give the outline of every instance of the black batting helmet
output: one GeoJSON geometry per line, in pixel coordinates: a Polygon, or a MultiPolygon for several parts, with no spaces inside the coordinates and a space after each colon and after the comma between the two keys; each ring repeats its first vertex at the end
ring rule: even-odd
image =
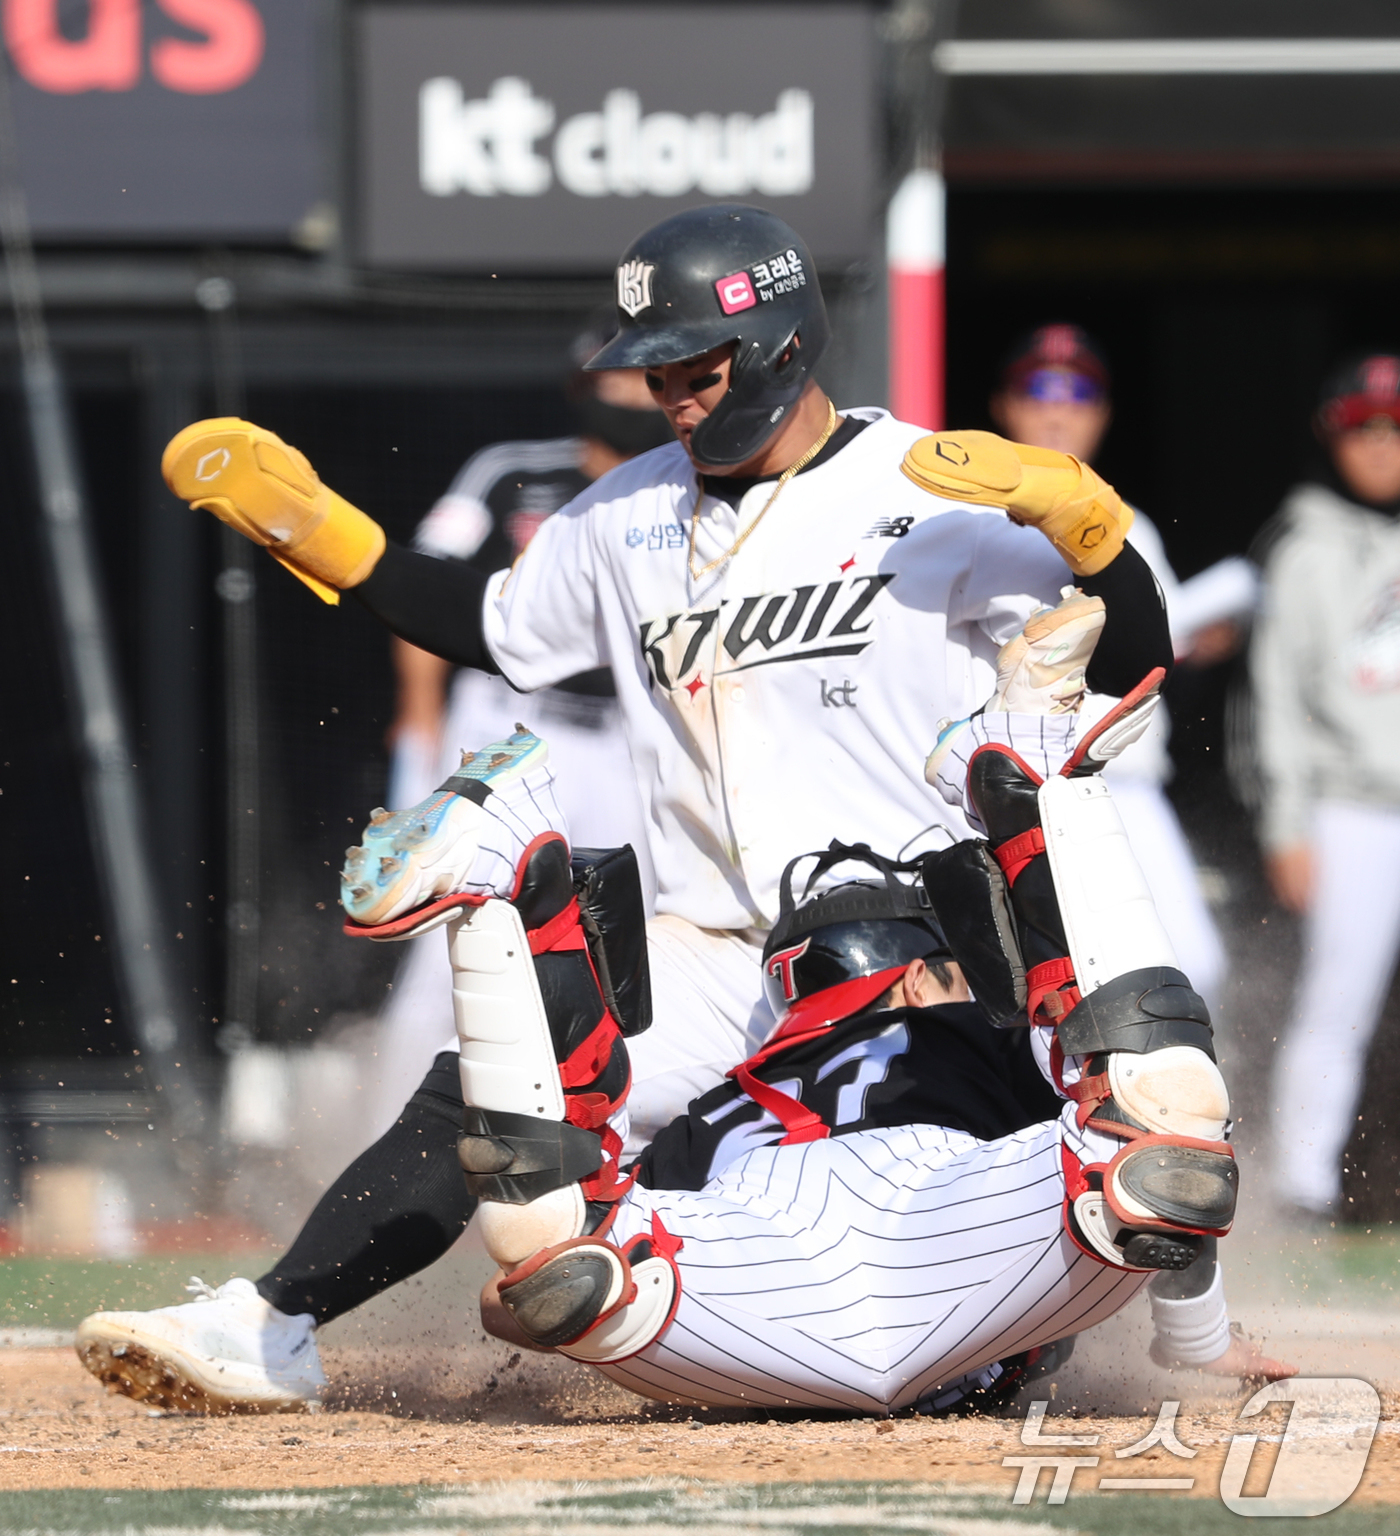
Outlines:
{"type": "Polygon", "coordinates": [[[764,210],[740,204],[722,204],[680,212],[634,239],[616,270],[619,334],[587,363],[588,370],[660,366],[698,356],[728,342],[736,342],[728,392],[693,433],[690,446],[699,464],[721,468],[740,464],[754,455],[773,434],[799,398],[830,337],[829,323],[812,260],[803,240],[785,222],[764,210]]]}
{"type": "Polygon", "coordinates": [[[780,884],[780,913],[763,949],[763,978],[766,995],[779,1023],[773,1039],[807,1033],[860,1012],[889,989],[913,960],[946,961],[953,957],[921,884],[908,884],[897,877],[907,867],[874,853],[866,844],[846,845],[833,841],[825,852],[801,855],[787,864],[780,884]],[[881,879],[844,882],[805,900],[817,878],[846,862],[863,863],[877,871],[881,879]],[[792,894],[793,869],[807,857],[817,860],[804,886],[801,906],[792,894]]]}

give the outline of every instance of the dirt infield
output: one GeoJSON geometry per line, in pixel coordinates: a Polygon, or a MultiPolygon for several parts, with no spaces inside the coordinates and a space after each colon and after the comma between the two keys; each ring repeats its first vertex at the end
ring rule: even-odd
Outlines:
{"type": "MultiPolygon", "coordinates": [[[[1095,1495],[1095,1499],[1133,1498],[1150,1503],[1167,1532],[1184,1499],[1236,1522],[1215,1500],[1227,1443],[1242,1430],[1262,1435],[1244,1492],[1263,1491],[1286,1410],[1279,1406],[1242,1425],[1237,1410],[1248,1395],[1237,1383],[1155,1368],[1148,1359],[1150,1322],[1144,1297],[1079,1339],[1074,1356],[1051,1382],[1035,1384],[1004,1418],[802,1421],[647,1404],[561,1357],[522,1355],[482,1336],[472,1324],[484,1258],[466,1241],[433,1268],[322,1330],[319,1343],[333,1385],[323,1414],[213,1419],[153,1415],[124,1398],[109,1397],[66,1348],[0,1348],[0,1494],[48,1490],[79,1500],[149,1492],[178,1502],[179,1490],[244,1490],[249,1498],[285,1499],[299,1492],[378,1488],[478,1490],[493,1485],[647,1489],[666,1484],[727,1489],[821,1486],[904,1488],[933,1484],[990,1501],[1007,1517],[1020,1472],[1002,1458],[1028,1454],[1020,1438],[1029,1400],[1051,1399],[1049,1430],[1101,1437],[1093,1448],[1072,1447],[1062,1454],[1099,1456],[1100,1466],[1076,1471],[1070,1512],[1102,1476],[1192,1479],[1190,1491],[1095,1495]],[[1144,1437],[1165,1401],[1180,1401],[1177,1434],[1199,1454],[1188,1461],[1162,1451],[1120,1460],[1114,1454],[1144,1437]]],[[[1385,1409],[1363,1481],[1345,1508],[1393,1520],[1380,1506],[1400,1504],[1400,1316],[1394,1308],[1395,1251],[1389,1241],[1343,1268],[1351,1249],[1245,1230],[1230,1273],[1237,1317],[1307,1376],[1364,1378],[1380,1390],[1385,1409]]],[[[107,1276],[87,1305],[183,1299],[173,1279],[162,1281],[172,1294],[129,1298],[107,1276]]],[[[1027,1519],[1059,1518],[1043,1474],[1027,1519]]],[[[70,1529],[57,1514],[36,1508],[33,1529],[70,1529]]],[[[72,1311],[42,1320],[67,1327],[82,1314],[75,1295],[72,1311]]],[[[233,1529],[223,1508],[209,1526],[233,1529]]],[[[538,1528],[559,1536],[550,1516],[538,1528]]]]}
{"type": "MultiPolygon", "coordinates": [[[[373,1351],[341,1351],[326,1358],[334,1385],[328,1410],[319,1414],[211,1419],[156,1415],[103,1391],[66,1349],[7,1350],[0,1359],[0,1490],[80,1488],[121,1490],[330,1488],[351,1485],[444,1485],[491,1480],[611,1481],[665,1477],[756,1483],[837,1481],[928,1482],[998,1491],[1009,1501],[1020,1471],[1002,1466],[1003,1456],[1023,1454],[1020,1416],[993,1419],[793,1422],[648,1405],[564,1362],[526,1358],[506,1369],[485,1349],[395,1361],[390,1387],[373,1351]]],[[[1155,1413],[1066,1415],[1059,1429],[1102,1436],[1096,1449],[1115,1477],[1192,1476],[1195,1497],[1214,1497],[1241,1395],[1233,1392],[1203,1396],[1181,1409],[1176,1432],[1200,1454],[1188,1463],[1159,1449],[1119,1461],[1112,1453],[1135,1442],[1150,1430],[1155,1413]]],[[[1400,1504],[1400,1396],[1386,1394],[1384,1419],[1354,1505],[1400,1504]]],[[[1271,1458],[1261,1451],[1245,1492],[1266,1481],[1271,1458]]]]}

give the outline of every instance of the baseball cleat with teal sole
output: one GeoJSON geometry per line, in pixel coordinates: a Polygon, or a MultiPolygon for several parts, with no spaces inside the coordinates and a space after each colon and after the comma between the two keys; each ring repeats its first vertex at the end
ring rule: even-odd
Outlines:
{"type": "Polygon", "coordinates": [[[523,727],[507,738],[464,756],[461,765],[438,789],[409,810],[391,812],[380,808],[373,813],[360,845],[347,850],[345,867],[341,871],[341,905],[353,921],[364,926],[382,924],[438,898],[462,891],[477,853],[481,826],[488,814],[485,807],[490,796],[547,765],[548,745],[523,727]]]}

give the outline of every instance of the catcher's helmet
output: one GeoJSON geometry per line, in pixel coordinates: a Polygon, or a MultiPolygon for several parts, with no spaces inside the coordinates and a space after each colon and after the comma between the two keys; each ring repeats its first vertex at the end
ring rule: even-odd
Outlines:
{"type": "Polygon", "coordinates": [[[765,993],[779,1023],[773,1039],[811,1031],[860,1012],[887,991],[914,959],[948,960],[953,957],[921,884],[905,884],[897,873],[909,867],[876,855],[866,844],[846,845],[833,841],[825,852],[801,855],[787,864],[780,885],[780,914],[762,950],[765,993]],[[808,857],[817,861],[803,889],[804,898],[820,876],[841,863],[856,862],[871,866],[883,877],[878,881],[853,881],[832,887],[798,905],[791,890],[794,867],[808,857]]]}
{"type": "Polygon", "coordinates": [[[742,464],[763,446],[798,399],[829,339],[829,323],[811,257],[802,239],[782,219],[760,209],[738,204],[721,204],[680,212],[635,238],[616,269],[619,334],[585,365],[589,370],[659,366],[697,356],[725,343],[736,342],[728,392],[692,434],[691,449],[700,464],[720,468],[742,464]]]}

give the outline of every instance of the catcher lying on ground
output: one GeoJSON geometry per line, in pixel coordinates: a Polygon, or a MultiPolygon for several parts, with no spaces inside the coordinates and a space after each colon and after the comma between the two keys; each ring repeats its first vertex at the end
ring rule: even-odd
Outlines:
{"type": "MultiPolygon", "coordinates": [[[[1224,1316],[1211,1242],[1233,1219],[1236,1167],[1225,1137],[1228,1108],[1204,1009],[1175,966],[1101,780],[1090,770],[1126,741],[1154,699],[1146,687],[1076,746],[1074,717],[984,713],[943,731],[929,774],[991,834],[924,858],[918,883],[866,850],[855,852],[881,879],[822,891],[798,908],[786,872],[782,913],[764,949],[764,978],[781,1023],[763,1049],[659,1136],[637,1168],[619,1170],[629,1077],[623,1031],[640,1016],[640,934],[604,933],[626,862],[587,857],[581,905],[540,742],[526,732],[476,754],[421,808],[375,819],[346,869],[344,901],[362,934],[387,940],[450,924],[467,1129],[459,1150],[500,1275],[484,1300],[495,1329],[588,1362],[641,1394],[680,1401],[874,1411],[950,1405],[1022,1381],[1060,1341],[1118,1311],[1156,1268],[1178,1286],[1154,1305],[1188,1337],[1194,1314],[1224,1316]],[[981,1007],[969,1005],[954,958],[973,982],[981,1007]]],[[[853,852],[838,845],[817,861],[820,876],[853,852]]],[[[97,1367],[104,1331],[99,1317],[85,1337],[97,1367]]],[[[1259,1375],[1291,1370],[1254,1356],[1259,1375]]]]}
{"type": "MultiPolygon", "coordinates": [[[[1187,1270],[1233,1222],[1237,1180],[1224,1082],[1212,1058],[1209,1018],[1171,954],[1095,766],[1133,734],[1152,698],[1144,688],[1076,747],[1073,717],[981,716],[940,744],[944,792],[962,776],[967,806],[992,837],[924,858],[921,887],[898,887],[888,866],[870,948],[886,965],[815,994],[827,1004],[789,1012],[766,1049],[734,1074],[747,1097],[786,1129],[779,1142],[743,1152],[719,1170],[688,1168],[685,1189],[649,1187],[646,1167],[622,1173],[628,1074],[622,1023],[606,1004],[611,961],[591,959],[562,834],[546,830],[507,856],[493,801],[545,803],[548,779],[527,733],[477,755],[446,786],[461,828],[451,848],[434,838],[432,871],[416,864],[409,817],[389,818],[347,870],[346,908],[373,914],[372,937],[394,937],[450,922],[466,1119],[460,1157],[480,1206],[483,1240],[502,1270],[491,1296],[529,1342],[584,1360],[640,1394],[672,1400],[880,1412],[914,1405],[997,1363],[1069,1336],[1117,1312],[1155,1270],[1187,1270]],[[765,1055],[827,1034],[842,1016],[874,1001],[922,1003],[939,947],[933,929],[915,923],[924,955],[886,949],[925,898],[993,1022],[1026,1017],[1036,1061],[1064,1107],[1050,1116],[1010,1080],[1016,1053],[952,1049],[958,1030],[946,1017],[898,1012],[889,1026],[944,1034],[935,1087],[921,1068],[919,1123],[869,1125],[864,1104],[884,1062],[868,1043],[832,1129],[800,1096],[801,1072],[779,1085],[754,1076],[765,1055]]],[[[764,972],[788,1005],[801,1001],[803,967],[820,963],[823,930],[858,916],[869,890],[846,886],[784,913],[765,947],[764,972]]],[[[701,1104],[667,1138],[715,1164],[695,1126],[727,1119],[734,1106],[701,1104]]]]}

